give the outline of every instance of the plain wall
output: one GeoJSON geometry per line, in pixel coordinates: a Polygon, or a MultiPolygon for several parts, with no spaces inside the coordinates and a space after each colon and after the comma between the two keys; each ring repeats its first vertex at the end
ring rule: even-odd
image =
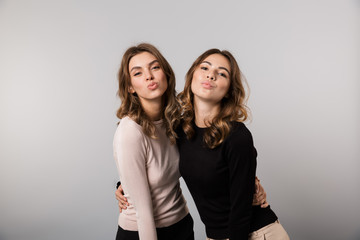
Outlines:
{"type": "MultiPolygon", "coordinates": [[[[158,47],[174,68],[177,78],[177,90],[182,90],[186,71],[197,56],[209,48],[228,49],[235,55],[251,89],[249,103],[253,119],[248,125],[253,134],[258,153],[258,175],[267,192],[268,200],[292,239],[300,240],[321,239],[360,239],[360,127],[360,2],[356,0],[201,1],[94,1],[0,0],[0,208],[0,240],[114,239],[117,228],[118,207],[114,195],[114,186],[118,178],[112,154],[112,139],[118,120],[115,113],[120,103],[116,95],[117,87],[116,76],[122,55],[129,46],[142,42],[149,42],[158,47]]],[[[182,181],[182,188],[195,221],[196,239],[205,239],[204,229],[187,188],[182,181]]]]}

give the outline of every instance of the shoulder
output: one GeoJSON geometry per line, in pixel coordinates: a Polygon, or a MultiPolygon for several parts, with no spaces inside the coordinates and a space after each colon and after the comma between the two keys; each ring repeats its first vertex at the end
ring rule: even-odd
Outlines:
{"type": "Polygon", "coordinates": [[[253,138],[251,133],[244,123],[240,122],[232,122],[232,127],[229,135],[224,142],[224,146],[223,151],[227,154],[229,161],[234,163],[241,159],[242,163],[256,161],[257,152],[254,146],[253,138]]]}
{"type": "Polygon", "coordinates": [[[242,145],[251,145],[253,144],[253,140],[252,135],[250,131],[243,122],[237,122],[233,121],[235,122],[231,122],[231,128],[230,133],[225,142],[228,144],[236,144],[237,146],[242,145]]]}
{"type": "Polygon", "coordinates": [[[145,135],[142,130],[142,129],[143,128],[130,118],[126,117],[122,119],[121,120],[116,130],[114,137],[114,144],[119,142],[124,143],[132,143],[141,141],[145,139],[145,135]]]}
{"type": "Polygon", "coordinates": [[[119,126],[123,126],[136,128],[141,129],[141,126],[137,123],[131,118],[127,116],[123,118],[122,118],[119,123],[119,126]]]}

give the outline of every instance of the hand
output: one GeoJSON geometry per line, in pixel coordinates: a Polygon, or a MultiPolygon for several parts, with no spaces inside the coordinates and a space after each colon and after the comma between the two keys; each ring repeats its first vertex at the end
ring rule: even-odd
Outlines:
{"type": "Polygon", "coordinates": [[[264,189],[260,183],[260,181],[256,176],[255,183],[255,193],[253,197],[253,201],[252,205],[255,206],[259,205],[262,207],[260,208],[265,208],[269,205],[266,200],[266,193],[264,189]]]}
{"type": "Polygon", "coordinates": [[[127,199],[128,198],[124,197],[124,193],[121,184],[115,192],[116,199],[118,200],[119,210],[120,214],[122,211],[122,209],[127,209],[127,206],[129,206],[129,202],[128,204],[127,199]]]}

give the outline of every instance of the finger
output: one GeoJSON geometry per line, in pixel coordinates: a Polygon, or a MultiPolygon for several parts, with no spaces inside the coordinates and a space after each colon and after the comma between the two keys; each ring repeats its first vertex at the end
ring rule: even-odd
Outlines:
{"type": "Polygon", "coordinates": [[[118,189],[117,191],[116,189],[115,194],[116,198],[118,199],[119,198],[120,200],[121,195],[118,189]]]}
{"type": "Polygon", "coordinates": [[[260,190],[259,191],[256,195],[255,197],[257,201],[262,203],[262,202],[266,201],[266,193],[262,187],[263,186],[260,186],[260,190]]]}
{"type": "Polygon", "coordinates": [[[262,204],[261,203],[261,208],[265,208],[269,206],[270,205],[266,202],[262,204]]]}
{"type": "Polygon", "coordinates": [[[263,194],[265,191],[263,187],[260,183],[259,181],[259,193],[263,194]]]}
{"type": "Polygon", "coordinates": [[[123,195],[118,192],[117,191],[115,195],[117,200],[120,201],[127,202],[127,198],[123,196],[123,195]]]}
{"type": "Polygon", "coordinates": [[[253,200],[252,204],[253,206],[257,206],[261,204],[260,200],[259,202],[257,198],[256,199],[256,194],[253,195],[253,200]]]}
{"type": "Polygon", "coordinates": [[[122,209],[119,204],[118,208],[119,206],[119,211],[121,214],[122,211],[122,209]]]}
{"type": "Polygon", "coordinates": [[[255,179],[256,184],[257,188],[256,187],[257,192],[258,192],[261,185],[260,183],[260,179],[256,176],[255,179]]]}
{"type": "Polygon", "coordinates": [[[264,196],[262,192],[260,192],[255,194],[254,195],[254,200],[255,198],[257,202],[258,201],[264,198],[264,196]]]}
{"type": "Polygon", "coordinates": [[[123,205],[125,205],[129,206],[129,204],[127,200],[127,198],[122,195],[121,196],[119,200],[123,205]]]}
{"type": "Polygon", "coordinates": [[[266,202],[267,201],[266,198],[267,197],[266,192],[263,192],[262,194],[258,196],[257,200],[262,203],[266,202]]]}
{"type": "Polygon", "coordinates": [[[116,198],[119,202],[122,198],[122,194],[118,191],[120,190],[116,190],[115,193],[116,198]]]}
{"type": "Polygon", "coordinates": [[[127,202],[127,199],[123,194],[120,189],[117,189],[115,192],[116,198],[119,202],[121,200],[127,202]]]}
{"type": "Polygon", "coordinates": [[[121,194],[124,195],[124,192],[121,184],[118,189],[121,194]]]}
{"type": "Polygon", "coordinates": [[[118,203],[119,207],[119,208],[123,209],[127,209],[127,208],[126,204],[120,202],[118,203]]]}
{"type": "Polygon", "coordinates": [[[255,181],[255,192],[258,193],[259,192],[259,188],[260,182],[256,176],[255,181]]]}
{"type": "Polygon", "coordinates": [[[265,194],[264,194],[260,193],[262,194],[257,194],[256,196],[256,200],[259,202],[263,202],[267,199],[266,198],[265,194]]]}
{"type": "Polygon", "coordinates": [[[262,204],[262,202],[256,201],[254,201],[252,205],[257,206],[262,204]]]}
{"type": "Polygon", "coordinates": [[[120,199],[120,194],[119,196],[116,190],[115,195],[116,198],[119,202],[121,198],[120,199]]]}
{"type": "Polygon", "coordinates": [[[270,205],[267,203],[260,205],[261,208],[266,208],[270,205]]]}
{"type": "Polygon", "coordinates": [[[126,209],[127,203],[123,201],[119,200],[119,206],[121,206],[121,208],[126,209]]]}
{"type": "Polygon", "coordinates": [[[266,199],[267,195],[265,191],[264,191],[263,195],[265,199],[266,202],[266,199]]]}
{"type": "Polygon", "coordinates": [[[127,203],[128,202],[126,196],[125,198],[122,194],[121,197],[122,201],[126,202],[127,203]]]}

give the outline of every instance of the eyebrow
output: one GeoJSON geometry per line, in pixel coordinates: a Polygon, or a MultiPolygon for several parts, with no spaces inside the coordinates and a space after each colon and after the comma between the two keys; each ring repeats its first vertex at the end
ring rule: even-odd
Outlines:
{"type": "MultiPolygon", "coordinates": [[[[223,67],[220,66],[219,69],[222,69],[228,72],[229,76],[230,74],[230,72],[227,68],[223,67]]],[[[207,61],[203,61],[202,63],[206,63],[210,65],[211,66],[213,65],[211,63],[207,61]]]]}
{"type": "MultiPolygon", "coordinates": [[[[158,63],[160,62],[156,59],[152,61],[147,65],[150,66],[154,64],[154,63],[158,63]]],[[[140,69],[142,67],[138,66],[135,66],[131,68],[130,72],[131,72],[136,69],[140,69]]]]}

